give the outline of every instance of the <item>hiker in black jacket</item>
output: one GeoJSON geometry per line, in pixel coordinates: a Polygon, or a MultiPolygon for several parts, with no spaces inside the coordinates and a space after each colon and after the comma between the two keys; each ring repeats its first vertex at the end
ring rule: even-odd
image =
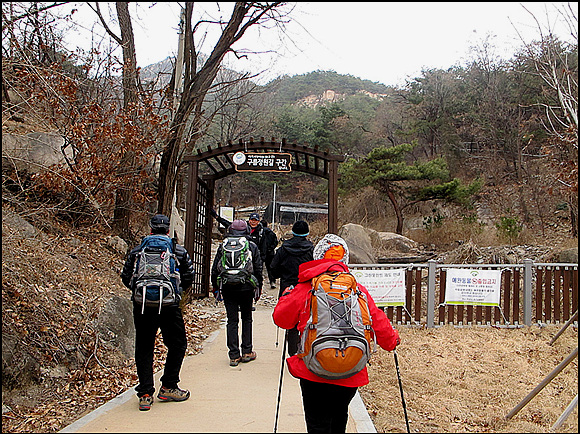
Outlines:
{"type": "Polygon", "coordinates": [[[227,316],[227,323],[226,328],[228,353],[230,361],[230,366],[236,366],[241,362],[248,362],[256,359],[256,352],[252,350],[252,307],[253,301],[258,301],[261,295],[263,279],[262,274],[263,265],[258,247],[250,238],[247,224],[242,220],[234,220],[227,228],[225,239],[229,236],[242,236],[248,239],[250,252],[252,256],[253,274],[257,283],[256,289],[250,281],[238,284],[220,284],[218,278],[220,274],[219,265],[222,259],[223,243],[218,247],[211,270],[211,281],[213,288],[214,295],[217,300],[221,291],[227,316]],[[241,317],[241,352],[239,338],[239,327],[238,326],[241,317]]]}
{"type": "MultiPolygon", "coordinates": [[[[280,278],[280,288],[278,296],[279,298],[286,288],[297,285],[299,269],[300,264],[313,260],[313,251],[314,247],[311,241],[306,238],[309,234],[309,227],[306,221],[299,220],[295,222],[292,228],[293,237],[283,242],[276,252],[270,266],[273,277],[280,278]]],[[[290,355],[294,355],[298,351],[299,335],[297,328],[295,327],[287,331],[287,336],[288,350],[290,355]]]]}
{"type": "MultiPolygon", "coordinates": [[[[121,275],[122,283],[132,290],[133,311],[135,330],[135,361],[139,383],[135,388],[139,401],[139,410],[145,411],[150,409],[155,391],[153,366],[155,341],[158,329],[161,329],[163,341],[167,348],[167,355],[158,398],[162,401],[183,401],[189,398],[190,394],[189,390],[183,390],[178,387],[179,375],[187,347],[187,342],[184,321],[178,299],[171,305],[163,305],[160,311],[157,307],[142,306],[134,300],[135,290],[135,284],[133,276],[137,254],[140,250],[140,246],[136,246],[127,256],[121,275]]],[[[173,241],[173,251],[177,258],[180,277],[180,295],[192,285],[194,274],[192,261],[186,249],[173,241]]],[[[168,236],[170,219],[163,215],[156,215],[150,220],[151,234],[165,236],[171,241],[168,236]]]]}
{"type": "Polygon", "coordinates": [[[266,253],[263,259],[264,265],[267,271],[271,289],[275,289],[276,287],[275,283],[276,279],[271,272],[271,262],[274,256],[276,248],[278,244],[278,239],[274,231],[268,228],[268,223],[264,218],[260,222],[264,229],[263,236],[265,238],[264,242],[266,253]]]}

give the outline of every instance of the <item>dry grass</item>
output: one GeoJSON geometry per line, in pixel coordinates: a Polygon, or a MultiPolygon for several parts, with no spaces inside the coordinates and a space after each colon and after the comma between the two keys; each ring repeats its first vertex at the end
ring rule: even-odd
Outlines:
{"type": "MultiPolygon", "coordinates": [[[[434,329],[400,328],[402,343],[397,350],[401,376],[411,432],[507,432],[520,433],[547,432],[578,392],[578,369],[577,358],[571,363],[509,421],[504,417],[517,405],[563,360],[577,347],[577,329],[568,328],[552,346],[548,345],[561,326],[552,325],[541,329],[536,326],[522,329],[499,329],[488,327],[457,328],[449,326],[434,329]]],[[[361,394],[378,432],[407,432],[393,354],[380,349],[372,360],[369,372],[370,384],[360,389],[361,394]]],[[[578,413],[576,409],[556,432],[578,432],[578,413]]]]}

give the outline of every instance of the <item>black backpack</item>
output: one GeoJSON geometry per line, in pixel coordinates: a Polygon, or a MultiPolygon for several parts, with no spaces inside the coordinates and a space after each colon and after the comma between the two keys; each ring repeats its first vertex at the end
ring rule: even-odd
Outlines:
{"type": "Polygon", "coordinates": [[[217,265],[218,273],[217,281],[221,291],[223,285],[234,286],[240,286],[248,281],[255,289],[259,285],[254,275],[252,252],[251,253],[249,241],[245,236],[229,236],[222,241],[222,253],[217,265]]]}
{"type": "Polygon", "coordinates": [[[143,314],[145,306],[158,306],[160,313],[162,306],[178,304],[181,298],[180,291],[180,277],[177,258],[174,252],[174,242],[170,237],[163,235],[151,235],[144,238],[137,254],[132,278],[133,298],[135,303],[141,304],[143,314]]]}

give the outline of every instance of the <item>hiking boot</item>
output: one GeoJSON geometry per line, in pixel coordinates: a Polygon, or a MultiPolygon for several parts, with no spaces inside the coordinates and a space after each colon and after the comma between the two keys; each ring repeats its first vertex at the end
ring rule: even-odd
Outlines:
{"type": "Polygon", "coordinates": [[[230,359],[230,366],[238,366],[239,362],[242,361],[242,358],[240,357],[234,359],[230,359]]]}
{"type": "Polygon", "coordinates": [[[144,396],[139,397],[139,410],[142,411],[146,411],[150,410],[152,404],[154,399],[151,395],[147,394],[143,395],[144,396]]]}
{"type": "Polygon", "coordinates": [[[257,356],[256,352],[252,351],[251,353],[245,354],[242,357],[241,361],[244,363],[246,363],[255,360],[257,356]]]}
{"type": "Polygon", "coordinates": [[[190,392],[187,390],[183,390],[177,387],[172,389],[166,388],[162,386],[158,394],[158,399],[165,402],[170,401],[178,401],[176,402],[187,400],[190,396],[190,392]]]}

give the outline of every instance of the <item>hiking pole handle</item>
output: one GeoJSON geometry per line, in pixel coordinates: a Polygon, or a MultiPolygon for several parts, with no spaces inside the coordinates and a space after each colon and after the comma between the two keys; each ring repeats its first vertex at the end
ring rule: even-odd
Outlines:
{"type": "Polygon", "coordinates": [[[409,424],[407,412],[406,405],[404,398],[402,383],[400,373],[397,354],[396,349],[393,350],[395,365],[396,365],[396,369],[401,397],[404,413],[406,425],[407,433],[410,433],[410,429],[409,424]]]}

